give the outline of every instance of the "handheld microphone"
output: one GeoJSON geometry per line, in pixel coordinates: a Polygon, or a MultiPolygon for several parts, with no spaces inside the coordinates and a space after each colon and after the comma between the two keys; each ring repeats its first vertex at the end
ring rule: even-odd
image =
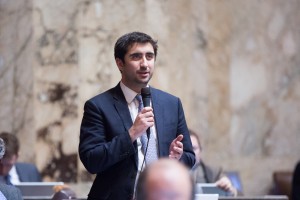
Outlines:
{"type": "MultiPolygon", "coordinates": [[[[141,94],[144,107],[150,107],[151,94],[150,89],[149,87],[145,87],[141,89],[141,94]]],[[[149,140],[150,134],[150,127],[149,127],[146,132],[147,133],[147,137],[149,140]]]]}

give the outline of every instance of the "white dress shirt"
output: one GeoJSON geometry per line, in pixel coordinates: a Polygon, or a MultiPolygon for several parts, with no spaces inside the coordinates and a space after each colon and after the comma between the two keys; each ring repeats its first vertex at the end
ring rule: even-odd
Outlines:
{"type": "MultiPolygon", "coordinates": [[[[139,104],[137,100],[135,98],[138,93],[137,93],[126,86],[121,82],[120,81],[120,86],[122,90],[124,95],[127,102],[131,117],[132,121],[134,122],[136,117],[138,113],[138,108],[139,104]]],[[[142,168],[142,164],[144,159],[144,154],[142,150],[142,144],[140,138],[137,139],[138,153],[138,170],[139,172],[143,170],[142,168]]],[[[153,133],[157,145],[156,132],[155,125],[150,128],[151,133],[153,133]]],[[[151,103],[150,101],[150,105],[152,105],[151,103]]],[[[144,165],[143,168],[145,167],[144,165]]]]}
{"type": "Polygon", "coordinates": [[[16,168],[14,164],[13,166],[9,172],[10,178],[10,180],[13,185],[21,183],[20,182],[20,181],[16,168]]]}
{"type": "Polygon", "coordinates": [[[7,200],[3,193],[0,191],[0,200],[7,200]]]}

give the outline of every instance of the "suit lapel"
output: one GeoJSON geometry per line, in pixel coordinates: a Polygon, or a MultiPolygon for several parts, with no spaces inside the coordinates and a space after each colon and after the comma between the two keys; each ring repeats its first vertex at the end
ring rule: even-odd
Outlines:
{"type": "MultiPolygon", "coordinates": [[[[121,89],[120,84],[119,84],[114,88],[114,92],[113,96],[114,100],[114,105],[123,123],[125,130],[128,131],[133,124],[129,110],[128,105],[126,101],[125,97],[121,89]]],[[[135,153],[135,164],[138,169],[138,155],[139,154],[135,153]]],[[[137,144],[136,140],[133,144],[137,153],[137,144]]]]}
{"type": "Polygon", "coordinates": [[[128,130],[132,125],[133,124],[131,118],[127,103],[123,93],[119,85],[118,84],[115,88],[113,96],[114,98],[114,105],[123,122],[125,129],[128,130]]]}
{"type": "Polygon", "coordinates": [[[160,142],[163,136],[164,136],[163,132],[164,118],[163,113],[164,115],[164,109],[162,105],[160,104],[159,95],[158,97],[156,90],[151,87],[152,104],[154,115],[155,121],[155,125],[157,136],[158,145],[159,153],[159,158],[161,154],[160,142]]]}

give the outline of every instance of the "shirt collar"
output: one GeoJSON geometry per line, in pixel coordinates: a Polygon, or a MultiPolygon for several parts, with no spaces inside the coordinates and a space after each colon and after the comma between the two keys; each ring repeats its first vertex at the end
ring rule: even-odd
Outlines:
{"type": "MultiPolygon", "coordinates": [[[[123,93],[128,104],[130,104],[135,98],[138,93],[137,93],[128,87],[123,83],[122,82],[121,80],[120,82],[120,86],[123,93]]],[[[149,87],[148,84],[147,87],[149,87]]]]}
{"type": "Polygon", "coordinates": [[[126,86],[121,82],[120,81],[120,86],[122,90],[126,100],[129,105],[135,98],[137,94],[137,93],[126,86]]]}

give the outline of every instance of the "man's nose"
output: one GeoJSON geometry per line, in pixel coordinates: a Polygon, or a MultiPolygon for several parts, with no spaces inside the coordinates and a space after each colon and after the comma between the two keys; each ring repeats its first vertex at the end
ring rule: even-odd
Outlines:
{"type": "Polygon", "coordinates": [[[144,67],[147,67],[148,66],[148,62],[145,56],[144,55],[141,59],[141,61],[140,65],[144,67]]]}

